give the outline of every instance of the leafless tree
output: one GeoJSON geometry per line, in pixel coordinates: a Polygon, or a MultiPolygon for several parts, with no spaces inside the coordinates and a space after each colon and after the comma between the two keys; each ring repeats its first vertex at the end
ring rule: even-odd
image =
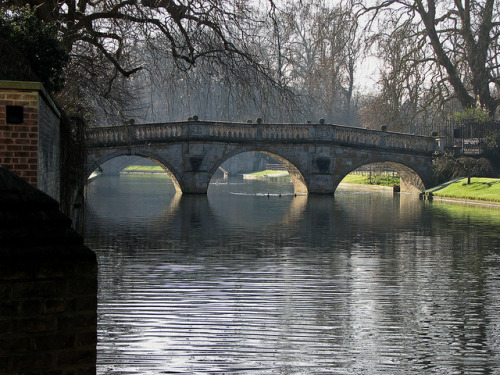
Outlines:
{"type": "Polygon", "coordinates": [[[371,26],[377,25],[376,29],[391,27],[394,36],[409,22],[414,28],[412,44],[423,52],[421,56],[410,63],[424,67],[433,65],[436,77],[444,77],[452,95],[457,99],[464,108],[479,106],[486,108],[492,115],[500,104],[500,97],[496,94],[500,83],[498,56],[500,49],[498,39],[500,28],[500,13],[498,1],[492,0],[377,0],[369,7],[365,1],[358,1],[357,6],[361,13],[372,15],[371,26]],[[387,19],[399,21],[394,24],[387,24],[387,19]]]}
{"type": "Polygon", "coordinates": [[[493,170],[491,162],[487,159],[483,157],[479,158],[461,155],[456,155],[452,152],[444,152],[434,159],[434,173],[439,182],[458,177],[467,177],[467,184],[471,184],[471,177],[481,177],[488,176],[493,170]]]}
{"type": "MultiPolygon", "coordinates": [[[[130,81],[123,79],[130,77],[146,67],[141,51],[147,48],[161,49],[163,57],[174,60],[177,69],[187,71],[204,59],[213,61],[214,65],[223,65],[226,73],[239,73],[245,69],[250,69],[262,76],[267,76],[266,66],[255,54],[255,24],[262,22],[255,18],[255,2],[240,0],[236,2],[224,0],[29,0],[0,0],[0,7],[3,11],[9,7],[29,5],[40,19],[57,25],[63,43],[71,55],[71,62],[68,68],[67,88],[59,95],[65,103],[70,103],[68,109],[79,111],[91,104],[100,105],[102,110],[119,117],[120,106],[131,102],[135,93],[130,91],[130,81]]],[[[266,6],[273,5],[272,0],[267,0],[266,6]]]]}
{"type": "Polygon", "coordinates": [[[246,120],[261,117],[264,121],[289,122],[316,121],[323,117],[330,121],[344,123],[355,123],[356,97],[354,81],[355,70],[360,54],[358,26],[349,8],[327,7],[319,0],[307,4],[289,3],[282,7],[272,7],[262,10],[255,10],[252,14],[256,22],[245,26],[247,35],[253,36],[247,42],[246,47],[262,64],[271,80],[251,69],[242,68],[237,59],[224,60],[224,71],[214,69],[213,59],[200,61],[188,70],[176,69],[172,60],[162,65],[170,51],[163,49],[164,43],[149,43],[143,71],[138,76],[143,78],[143,85],[149,90],[154,87],[150,103],[145,105],[150,117],[181,119],[195,113],[204,119],[246,120]]]}
{"type": "Polygon", "coordinates": [[[353,112],[355,97],[355,73],[362,49],[360,45],[359,29],[357,21],[350,7],[341,5],[333,6],[327,6],[321,1],[314,1],[306,2],[299,1],[295,2],[287,2],[286,8],[282,10],[279,27],[280,38],[281,69],[282,81],[291,88],[302,98],[306,117],[325,116],[329,121],[353,124],[355,122],[353,112]]]}
{"type": "MultiPolygon", "coordinates": [[[[379,91],[370,97],[365,99],[361,112],[364,125],[371,128],[378,128],[383,125],[394,131],[413,132],[428,119],[430,114],[434,114],[437,109],[435,103],[443,103],[443,88],[446,89],[439,70],[436,71],[430,63],[423,63],[426,59],[425,49],[422,45],[422,39],[413,31],[417,28],[410,19],[402,23],[398,17],[385,19],[385,27],[369,38],[367,45],[375,49],[374,53],[380,62],[380,67],[378,83],[379,91]]],[[[389,16],[397,16],[393,14],[389,16]]]]}

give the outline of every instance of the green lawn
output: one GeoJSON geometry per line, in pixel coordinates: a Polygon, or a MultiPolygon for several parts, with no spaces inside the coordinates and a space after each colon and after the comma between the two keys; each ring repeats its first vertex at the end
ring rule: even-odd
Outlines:
{"type": "Polygon", "coordinates": [[[284,170],[265,170],[263,171],[262,171],[251,173],[248,175],[257,176],[287,176],[288,174],[288,172],[284,170]]]}
{"type": "Polygon", "coordinates": [[[145,166],[131,165],[123,169],[123,171],[128,172],[148,172],[152,173],[165,172],[160,166],[145,166]]]}
{"type": "Polygon", "coordinates": [[[371,181],[369,174],[352,173],[347,175],[342,181],[342,183],[358,184],[371,185],[392,186],[400,184],[400,180],[399,176],[386,175],[382,174],[383,175],[378,175],[372,174],[371,181]]]}
{"type": "Polygon", "coordinates": [[[465,178],[440,185],[434,188],[427,190],[426,193],[434,196],[455,198],[490,201],[500,202],[500,179],[484,178],[471,178],[471,184],[467,185],[467,179],[465,178]]]}
{"type": "MultiPolygon", "coordinates": [[[[346,183],[357,184],[371,185],[392,186],[401,184],[398,176],[395,177],[387,174],[372,174],[371,181],[368,173],[363,174],[355,173],[346,176],[342,182],[346,183]]],[[[145,166],[131,165],[122,170],[125,172],[133,172],[152,173],[165,172],[160,166],[145,166]]],[[[248,174],[251,176],[284,177],[288,176],[288,172],[283,170],[265,170],[248,174]]]]}

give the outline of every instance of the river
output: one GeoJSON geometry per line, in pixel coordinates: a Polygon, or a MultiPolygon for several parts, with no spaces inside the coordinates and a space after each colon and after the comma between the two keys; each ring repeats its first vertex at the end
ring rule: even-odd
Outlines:
{"type": "Polygon", "coordinates": [[[176,196],[172,182],[165,176],[123,176],[119,177],[98,177],[87,185],[86,243],[97,253],[99,266],[98,327],[98,374],[495,374],[500,374],[500,209],[420,200],[414,195],[339,189],[334,196],[294,196],[292,183],[257,181],[211,184],[207,196],[176,196]]]}

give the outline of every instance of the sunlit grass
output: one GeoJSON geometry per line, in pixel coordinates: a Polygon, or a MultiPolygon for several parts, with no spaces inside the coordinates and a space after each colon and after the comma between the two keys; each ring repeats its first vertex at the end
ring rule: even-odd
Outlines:
{"type": "Polygon", "coordinates": [[[123,169],[123,171],[128,172],[148,172],[152,173],[165,172],[163,168],[162,167],[157,165],[155,166],[146,166],[134,165],[130,165],[123,169]]]}
{"type": "Polygon", "coordinates": [[[400,180],[399,176],[394,176],[387,174],[382,174],[378,175],[374,174],[370,177],[369,173],[351,173],[346,176],[342,181],[342,183],[359,184],[367,185],[371,185],[392,186],[400,184],[400,180]]]}
{"type": "MultiPolygon", "coordinates": [[[[395,176],[388,174],[372,174],[370,178],[369,173],[353,173],[348,175],[343,179],[343,183],[371,185],[390,186],[399,185],[400,181],[399,176],[395,176]]],[[[132,172],[151,173],[165,172],[160,166],[147,166],[131,165],[122,170],[125,172],[134,173],[132,172]]],[[[261,177],[285,177],[289,175],[287,171],[283,170],[264,170],[262,171],[246,174],[246,176],[261,177]]]]}
{"type": "Polygon", "coordinates": [[[454,198],[471,199],[491,201],[500,202],[500,179],[484,178],[471,178],[471,184],[467,184],[467,179],[465,178],[450,184],[443,184],[443,188],[437,187],[429,190],[428,193],[432,193],[433,196],[447,197],[454,198]]]}
{"type": "Polygon", "coordinates": [[[248,175],[257,176],[284,176],[288,175],[288,172],[283,170],[265,170],[263,171],[262,171],[251,173],[248,175]]]}

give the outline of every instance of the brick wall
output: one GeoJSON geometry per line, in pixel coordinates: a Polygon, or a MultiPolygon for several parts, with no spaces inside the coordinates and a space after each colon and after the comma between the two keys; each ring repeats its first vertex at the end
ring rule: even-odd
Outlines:
{"type": "Polygon", "coordinates": [[[38,91],[31,90],[1,89],[0,92],[0,165],[4,166],[26,180],[33,185],[37,187],[37,169],[38,147],[38,91]],[[6,118],[7,106],[22,106],[24,109],[24,122],[14,124],[8,123],[6,118]]]}
{"type": "Polygon", "coordinates": [[[40,83],[27,82],[0,81],[0,164],[15,173],[59,201],[60,182],[59,137],[59,113],[40,83]],[[19,109],[23,112],[20,120],[15,116],[14,120],[7,115],[19,109]]]}
{"type": "Polygon", "coordinates": [[[96,264],[84,254],[79,254],[76,248],[72,256],[62,260],[47,257],[46,261],[34,262],[9,259],[0,263],[0,374],[67,374],[71,373],[86,374],[95,374],[96,350],[96,264]]]}
{"type": "Polygon", "coordinates": [[[43,375],[96,374],[97,314],[97,261],[94,253],[83,245],[83,238],[70,228],[70,220],[59,212],[56,201],[0,166],[0,375],[28,374],[43,375]]]}

